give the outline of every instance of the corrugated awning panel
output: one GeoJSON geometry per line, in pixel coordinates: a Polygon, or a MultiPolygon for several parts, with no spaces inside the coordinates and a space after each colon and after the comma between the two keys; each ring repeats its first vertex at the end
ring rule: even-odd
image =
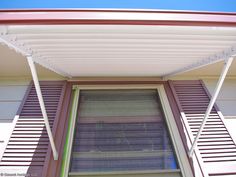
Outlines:
{"type": "MultiPolygon", "coordinates": [[[[72,77],[81,76],[164,76],[188,67],[195,65],[204,65],[204,62],[210,62],[210,57],[218,55],[218,54],[231,49],[236,45],[236,28],[228,27],[219,27],[163,26],[120,25],[29,25],[25,26],[7,26],[7,35],[8,39],[12,39],[15,44],[32,52],[35,58],[42,63],[48,63],[55,68],[66,73],[72,77]]],[[[221,58],[213,60],[213,63],[221,58]]]]}

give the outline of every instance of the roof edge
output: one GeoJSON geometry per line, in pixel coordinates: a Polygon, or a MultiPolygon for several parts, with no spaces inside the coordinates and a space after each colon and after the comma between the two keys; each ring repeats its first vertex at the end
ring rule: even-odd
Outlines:
{"type": "Polygon", "coordinates": [[[0,25],[7,25],[11,24],[16,25],[24,25],[57,24],[104,24],[114,25],[118,24],[123,25],[168,25],[191,26],[232,26],[236,27],[236,13],[224,12],[209,12],[193,11],[161,10],[125,9],[12,9],[8,10],[4,9],[5,10],[0,10],[0,25]]]}
{"type": "Polygon", "coordinates": [[[80,11],[89,12],[134,12],[153,13],[158,13],[156,12],[165,13],[173,13],[192,14],[206,14],[225,15],[236,15],[236,12],[232,12],[214,11],[207,11],[189,10],[180,10],[162,9],[140,9],[118,8],[120,9],[116,8],[30,8],[32,9],[24,8],[21,8],[17,9],[0,9],[0,12],[76,12],[80,11]]]}

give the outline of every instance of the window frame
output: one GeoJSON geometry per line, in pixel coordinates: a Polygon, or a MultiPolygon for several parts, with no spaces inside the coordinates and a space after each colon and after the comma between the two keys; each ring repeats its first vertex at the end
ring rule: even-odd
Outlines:
{"type": "Polygon", "coordinates": [[[169,173],[170,175],[174,173],[180,173],[184,177],[193,177],[192,171],[180,136],[168,99],[167,95],[164,88],[164,84],[148,84],[116,85],[79,85],[77,84],[72,87],[73,92],[72,92],[70,112],[66,141],[63,154],[63,162],[60,177],[77,176],[96,176],[123,175],[154,174],[158,174],[169,173]],[[103,172],[69,172],[73,143],[76,121],[78,117],[78,110],[80,90],[112,90],[112,89],[116,90],[129,89],[153,89],[157,90],[162,108],[167,127],[176,157],[177,162],[179,166],[179,169],[171,170],[153,170],[131,171],[125,171],[103,172]]]}

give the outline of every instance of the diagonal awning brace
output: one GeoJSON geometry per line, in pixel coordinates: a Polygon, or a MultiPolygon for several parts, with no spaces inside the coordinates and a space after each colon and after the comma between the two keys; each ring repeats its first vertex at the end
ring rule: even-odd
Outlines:
{"type": "Polygon", "coordinates": [[[219,93],[224,81],[228,71],[231,65],[234,58],[233,57],[229,57],[225,62],[223,69],[217,84],[212,97],[206,111],[201,125],[195,138],[191,148],[189,152],[189,156],[192,157],[197,144],[198,139],[199,139],[205,124],[207,120],[214,105],[219,93]]]}
{"type": "Polygon", "coordinates": [[[45,106],[42,95],[40,87],[36,70],[34,62],[31,56],[27,56],[27,60],[30,67],[31,72],[35,87],[37,95],[39,102],[43,117],[45,124],[49,139],[53,153],[54,160],[58,160],[58,155],[55,144],[53,138],[52,132],[51,131],[45,106]]]}
{"type": "MultiPolygon", "coordinates": [[[[27,57],[28,63],[29,64],[32,76],[36,90],[36,91],[40,106],[43,116],[46,128],[48,134],[51,147],[53,152],[53,156],[54,160],[58,160],[58,152],[57,152],[53,137],[50,127],[47,114],[41,91],[37,74],[35,66],[35,62],[33,60],[32,55],[33,54],[28,51],[26,51],[23,49],[14,44],[14,42],[8,41],[10,40],[4,38],[4,36],[0,34],[0,42],[2,42],[8,46],[9,48],[13,48],[16,51],[27,57]]],[[[50,69],[52,69],[51,67],[50,69]]]]}

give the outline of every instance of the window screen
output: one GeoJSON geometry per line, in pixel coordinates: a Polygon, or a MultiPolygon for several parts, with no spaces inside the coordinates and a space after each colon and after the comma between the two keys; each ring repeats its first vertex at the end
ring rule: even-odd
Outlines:
{"type": "Polygon", "coordinates": [[[80,92],[80,102],[78,112],[78,116],[73,145],[70,172],[103,172],[120,171],[143,170],[151,170],[174,169],[178,168],[169,137],[157,91],[155,90],[85,90],[80,92]]]}

